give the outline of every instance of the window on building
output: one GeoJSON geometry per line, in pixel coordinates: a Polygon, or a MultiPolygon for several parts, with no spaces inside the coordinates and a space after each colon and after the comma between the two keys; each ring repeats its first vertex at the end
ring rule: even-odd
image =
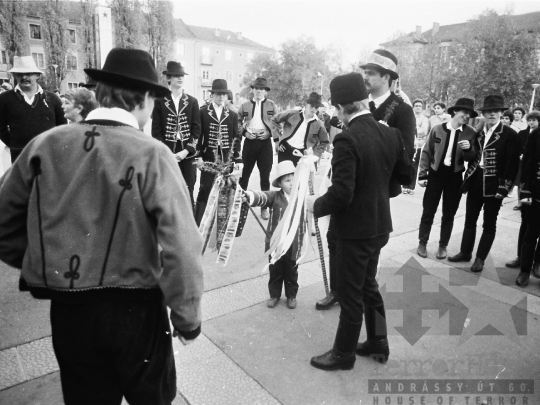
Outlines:
{"type": "Polygon", "coordinates": [[[72,82],[68,82],[67,85],[68,90],[75,89],[79,87],[78,84],[79,83],[72,82]]]}
{"type": "Polygon", "coordinates": [[[211,97],[211,93],[210,90],[203,90],[202,93],[203,100],[205,100],[211,97]]]}
{"type": "Polygon", "coordinates": [[[75,54],[68,54],[66,57],[66,64],[67,70],[78,70],[77,59],[77,55],[75,54]]]}
{"type": "Polygon", "coordinates": [[[218,56],[220,54],[220,50],[216,50],[215,54],[216,53],[218,56]]]}
{"type": "Polygon", "coordinates": [[[41,32],[41,26],[38,24],[30,24],[30,38],[33,39],[41,40],[42,39],[41,32]]]}
{"type": "Polygon", "coordinates": [[[76,44],[76,30],[74,29],[68,29],[67,32],[70,43],[75,44],[76,44]]]}
{"type": "Polygon", "coordinates": [[[225,59],[230,61],[231,59],[232,61],[232,51],[230,50],[226,50],[225,55],[225,59]]]}
{"type": "Polygon", "coordinates": [[[32,56],[34,60],[37,67],[42,69],[45,67],[44,60],[44,54],[42,53],[32,53],[32,56]]]}
{"type": "Polygon", "coordinates": [[[226,78],[225,78],[228,82],[232,82],[233,80],[233,71],[229,70],[227,70],[226,73],[226,78]]]}
{"type": "Polygon", "coordinates": [[[204,80],[208,80],[210,77],[210,71],[208,70],[203,70],[202,73],[202,79],[204,80]]]}
{"type": "Polygon", "coordinates": [[[243,53],[239,53],[239,57],[242,58],[243,57],[243,53]]]}
{"type": "Polygon", "coordinates": [[[1,50],[3,51],[0,51],[0,63],[3,64],[7,64],[7,55],[5,50],[1,50]]]}
{"type": "Polygon", "coordinates": [[[185,55],[185,44],[181,43],[177,43],[177,53],[180,57],[181,56],[185,55]]]}
{"type": "Polygon", "coordinates": [[[207,56],[211,55],[210,54],[210,49],[207,47],[202,47],[202,55],[207,56]]]}
{"type": "Polygon", "coordinates": [[[254,55],[252,52],[248,52],[247,55],[247,60],[250,61],[253,59],[254,55]]]}

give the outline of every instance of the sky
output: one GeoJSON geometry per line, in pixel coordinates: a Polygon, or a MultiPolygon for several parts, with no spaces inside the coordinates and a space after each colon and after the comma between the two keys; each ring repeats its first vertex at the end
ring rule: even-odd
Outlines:
{"type": "Polygon", "coordinates": [[[318,46],[323,47],[332,46],[342,50],[345,64],[357,62],[374,49],[378,48],[380,43],[387,41],[398,31],[409,33],[421,26],[423,32],[431,28],[434,22],[444,25],[466,22],[490,8],[501,14],[510,6],[514,14],[523,14],[540,10],[540,1],[517,0],[513,1],[501,0],[374,0],[270,0],[173,0],[176,18],[182,18],[186,24],[191,25],[223,29],[241,33],[247,38],[276,49],[285,41],[303,36],[314,37],[318,46]]]}

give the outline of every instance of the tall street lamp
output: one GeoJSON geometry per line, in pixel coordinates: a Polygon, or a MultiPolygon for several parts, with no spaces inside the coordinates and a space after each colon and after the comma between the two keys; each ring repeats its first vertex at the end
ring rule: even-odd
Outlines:
{"type": "Polygon", "coordinates": [[[321,78],[320,93],[322,97],[323,90],[323,87],[324,75],[319,72],[318,71],[317,76],[321,78]]]}
{"type": "Polygon", "coordinates": [[[540,84],[532,84],[533,90],[532,97],[531,101],[530,108],[529,112],[532,112],[533,110],[535,96],[535,92],[536,90],[540,85],[540,84]]]}
{"type": "Polygon", "coordinates": [[[58,86],[57,85],[57,72],[56,74],[58,66],[57,64],[52,64],[48,66],[52,67],[54,70],[54,78],[55,90],[58,86]]]}

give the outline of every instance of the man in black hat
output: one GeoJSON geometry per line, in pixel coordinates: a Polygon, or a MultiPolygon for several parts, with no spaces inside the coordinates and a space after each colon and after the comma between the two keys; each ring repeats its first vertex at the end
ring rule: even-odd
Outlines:
{"type": "Polygon", "coordinates": [[[362,76],[358,72],[336,77],[330,84],[331,98],[339,118],[348,127],[335,137],[332,164],[332,184],[322,197],[309,197],[307,201],[308,210],[313,211],[315,217],[331,215],[331,229],[336,239],[337,277],[338,298],[341,308],[340,319],[333,349],[322,355],[311,358],[311,366],[325,370],[352,369],[356,359],[355,351],[361,356],[375,356],[386,362],[389,355],[384,304],[376,280],[377,266],[381,249],[387,244],[392,227],[390,208],[390,179],[395,179],[402,184],[409,184],[411,180],[411,161],[406,155],[399,132],[376,122],[369,110],[368,95],[362,76]],[[357,345],[364,317],[368,340],[357,345]]]}
{"type": "Polygon", "coordinates": [[[90,112],[84,122],[61,126],[41,134],[30,142],[0,182],[0,259],[12,267],[22,269],[22,284],[36,298],[51,299],[51,321],[53,345],[59,366],[65,404],[120,404],[124,396],[129,403],[170,405],[176,394],[176,376],[171,336],[178,336],[184,344],[193,341],[201,332],[201,298],[204,290],[201,258],[202,240],[192,216],[184,213],[190,206],[189,193],[172,154],[166,146],[145,135],[141,130],[149,118],[156,97],[168,94],[169,90],[159,84],[153,60],[147,51],[115,48],[110,51],[102,69],[85,69],[86,73],[98,82],[96,96],[101,107],[90,112]],[[171,335],[166,305],[170,307],[170,317],[174,330],[171,335]]]}
{"type": "Polygon", "coordinates": [[[291,160],[296,165],[304,153],[306,149],[312,148],[315,155],[320,158],[322,154],[326,149],[329,144],[329,138],[325,128],[324,122],[318,119],[317,114],[318,109],[322,106],[322,97],[313,91],[305,101],[305,106],[302,110],[294,109],[288,110],[273,116],[272,121],[278,128],[282,128],[278,137],[274,137],[275,146],[278,153],[278,162],[286,160],[291,160]]]}
{"type": "Polygon", "coordinates": [[[473,128],[467,125],[470,118],[474,118],[478,115],[474,110],[474,100],[466,98],[461,98],[448,111],[453,116],[450,122],[437,125],[432,129],[421,152],[418,182],[420,186],[427,187],[423,199],[423,210],[419,230],[419,245],[417,251],[418,255],[425,258],[427,254],[426,246],[428,242],[433,220],[442,195],[443,202],[441,228],[439,248],[436,254],[437,259],[445,259],[447,254],[447,247],[453,227],[454,218],[458,208],[461,197],[462,176],[465,169],[464,162],[474,160],[476,153],[473,145],[476,134],[473,128]]]}
{"type": "Polygon", "coordinates": [[[490,95],[485,98],[483,107],[479,109],[485,120],[485,126],[478,131],[475,139],[477,154],[474,161],[469,164],[462,187],[462,192],[467,193],[465,224],[459,253],[447,259],[452,262],[470,262],[475,242],[477,220],[483,207],[484,213],[483,230],[474,262],[471,268],[471,272],[481,272],[495,238],[497,217],[503,200],[507,195],[516,177],[519,165],[519,144],[516,132],[500,122],[501,114],[509,107],[505,107],[503,97],[499,95],[490,95]]]}
{"type": "MultiPolygon", "coordinates": [[[[204,162],[217,162],[221,163],[234,162],[237,169],[240,169],[242,161],[240,155],[241,143],[241,139],[238,133],[238,115],[229,109],[225,104],[228,94],[227,81],[222,79],[215,79],[212,84],[211,92],[212,98],[212,102],[204,106],[200,110],[201,126],[201,135],[197,147],[204,162]]],[[[213,173],[202,170],[200,178],[200,186],[197,198],[195,216],[197,225],[199,225],[204,214],[209,196],[215,176],[213,173]]]]}
{"type": "Polygon", "coordinates": [[[166,70],[161,72],[166,76],[171,92],[164,97],[156,99],[152,116],[152,136],[166,144],[173,153],[187,185],[193,207],[193,193],[197,175],[196,168],[193,163],[193,159],[196,155],[197,144],[201,130],[199,107],[197,99],[182,91],[184,76],[187,74],[179,62],[169,61],[166,70]]]}
{"type": "MultiPolygon", "coordinates": [[[[247,101],[241,105],[238,112],[239,118],[239,130],[240,134],[246,137],[242,151],[242,160],[244,165],[240,185],[246,191],[252,171],[256,163],[259,170],[260,176],[260,185],[261,191],[266,191],[270,190],[270,177],[273,161],[273,153],[272,138],[279,138],[279,128],[272,122],[272,118],[278,113],[278,109],[274,102],[266,98],[267,93],[270,89],[265,78],[258,78],[250,85],[254,96],[251,100],[247,101]]],[[[269,218],[268,208],[261,208],[261,217],[266,220],[269,218]]]]}

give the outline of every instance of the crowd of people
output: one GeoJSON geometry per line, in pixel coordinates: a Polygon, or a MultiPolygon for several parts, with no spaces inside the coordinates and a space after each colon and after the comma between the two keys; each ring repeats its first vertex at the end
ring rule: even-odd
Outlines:
{"type": "MultiPolygon", "coordinates": [[[[444,260],[462,194],[467,194],[465,224],[459,253],[448,257],[451,262],[472,261],[478,218],[483,209],[483,229],[471,272],[481,272],[496,235],[496,222],[503,200],[517,186],[522,218],[516,257],[506,265],[521,268],[516,283],[526,287],[531,273],[540,279],[540,254],[536,248],[540,234],[540,171],[539,112],[516,107],[511,112],[500,94],[488,95],[479,109],[472,98],[461,97],[449,108],[442,102],[434,103],[434,116],[425,117],[423,100],[406,101],[399,94],[397,58],[387,50],[375,50],[359,72],[337,76],[330,84],[332,109],[316,91],[306,95],[304,105],[282,111],[268,97],[272,88],[264,76],[251,82],[252,98],[236,103],[225,79],[213,80],[210,99],[202,106],[182,89],[186,70],[179,62],[169,61],[163,72],[169,87],[160,85],[152,57],[142,50],[112,49],[102,69],[84,69],[95,85],[94,91],[84,87],[68,91],[63,97],[43,89],[37,82],[40,73],[31,56],[15,57],[12,73],[17,86],[0,93],[0,139],[10,148],[13,165],[0,180],[0,260],[21,270],[20,289],[40,299],[50,299],[53,344],[60,368],[65,403],[120,403],[123,396],[131,403],[171,404],[177,390],[171,337],[178,337],[185,345],[194,341],[201,332],[201,298],[204,290],[201,257],[203,242],[199,229],[216,176],[215,172],[201,170],[199,189],[195,196],[198,165],[209,165],[229,174],[237,172],[245,204],[261,207],[260,218],[268,221],[266,247],[289,205],[296,166],[307,152],[319,157],[326,151],[332,152],[331,185],[324,195],[307,197],[306,208],[316,218],[331,215],[328,233],[330,290],[315,306],[320,311],[340,303],[340,316],[333,349],[311,359],[311,365],[322,370],[353,369],[358,354],[386,362],[390,354],[384,304],[376,278],[381,249],[387,244],[393,228],[389,200],[403,193],[413,195],[416,183],[425,188],[417,254],[424,258],[435,215],[442,198],[442,222],[436,259],[444,260]],[[256,164],[260,174],[260,190],[249,190],[249,181],[256,164]],[[151,138],[139,131],[152,118],[151,138]],[[270,184],[274,153],[278,161],[276,175],[270,184]],[[368,340],[359,344],[361,326],[365,325],[368,340]],[[167,305],[173,329],[168,325],[167,305]]],[[[268,308],[276,307],[284,289],[288,308],[295,309],[298,286],[298,244],[293,244],[287,253],[270,266],[268,308]]]]}

